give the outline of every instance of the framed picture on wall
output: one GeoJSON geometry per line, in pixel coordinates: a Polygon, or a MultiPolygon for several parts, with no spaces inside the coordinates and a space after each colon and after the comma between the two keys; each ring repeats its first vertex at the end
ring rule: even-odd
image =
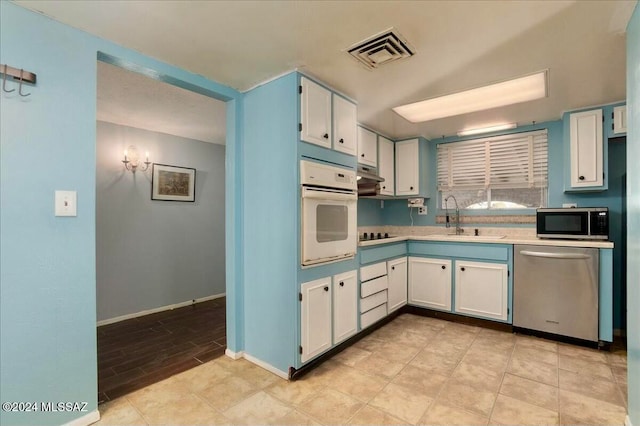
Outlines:
{"type": "Polygon", "coordinates": [[[151,200],[175,201],[190,202],[195,202],[195,185],[196,169],[159,164],[154,163],[152,174],[152,189],[151,200]]]}

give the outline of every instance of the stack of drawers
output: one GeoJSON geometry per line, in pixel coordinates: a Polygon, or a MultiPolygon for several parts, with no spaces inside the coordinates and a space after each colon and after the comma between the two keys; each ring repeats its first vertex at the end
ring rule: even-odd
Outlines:
{"type": "Polygon", "coordinates": [[[386,262],[382,262],[360,268],[360,318],[361,330],[373,324],[387,315],[387,302],[388,298],[387,293],[388,285],[387,266],[386,262]]]}

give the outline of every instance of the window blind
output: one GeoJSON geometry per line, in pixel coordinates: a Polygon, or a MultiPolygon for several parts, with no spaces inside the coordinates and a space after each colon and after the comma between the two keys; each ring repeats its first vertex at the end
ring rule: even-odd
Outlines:
{"type": "Polygon", "coordinates": [[[437,171],[438,191],[485,189],[542,188],[547,188],[548,160],[547,137],[547,130],[522,133],[437,145],[437,171]]]}

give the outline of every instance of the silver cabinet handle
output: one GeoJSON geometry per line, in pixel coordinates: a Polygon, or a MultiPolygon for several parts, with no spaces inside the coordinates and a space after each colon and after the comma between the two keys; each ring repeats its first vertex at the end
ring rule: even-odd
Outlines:
{"type": "Polygon", "coordinates": [[[530,251],[524,250],[519,253],[525,256],[546,258],[565,259],[588,259],[592,256],[584,254],[564,253],[554,253],[544,252],[530,251]]]}

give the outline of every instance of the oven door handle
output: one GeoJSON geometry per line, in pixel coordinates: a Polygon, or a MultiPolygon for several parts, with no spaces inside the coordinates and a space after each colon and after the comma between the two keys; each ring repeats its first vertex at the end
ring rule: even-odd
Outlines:
{"type": "Polygon", "coordinates": [[[533,257],[551,258],[560,259],[588,259],[592,257],[586,254],[564,253],[560,253],[542,252],[522,250],[520,253],[521,255],[533,257]]]}
{"type": "Polygon", "coordinates": [[[342,201],[357,200],[357,194],[353,192],[349,191],[343,192],[344,191],[328,190],[323,190],[308,188],[302,188],[302,199],[312,199],[331,200],[342,201]]]}

